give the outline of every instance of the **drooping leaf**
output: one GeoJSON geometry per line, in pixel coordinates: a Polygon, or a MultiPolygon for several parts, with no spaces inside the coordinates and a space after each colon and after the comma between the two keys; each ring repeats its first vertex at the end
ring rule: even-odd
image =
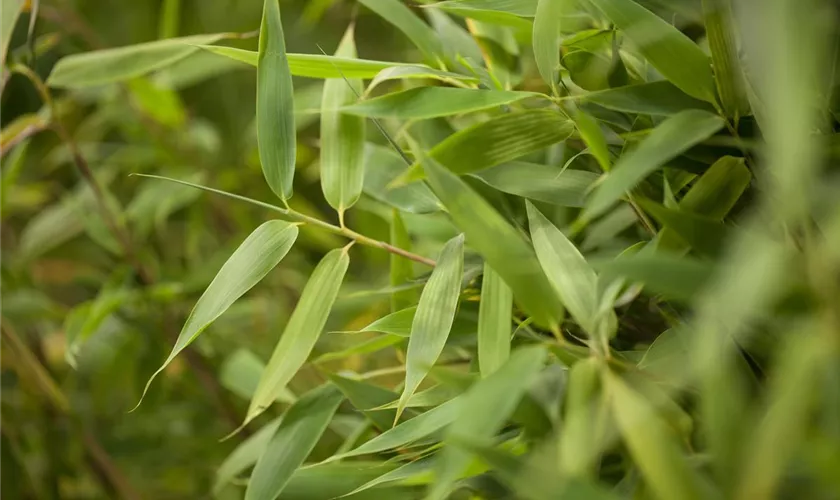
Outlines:
{"type": "Polygon", "coordinates": [[[554,92],[556,88],[560,63],[560,36],[562,16],[570,0],[538,0],[534,21],[532,41],[535,60],[541,77],[554,92]]]}
{"type": "MultiPolygon", "coordinates": [[[[409,282],[413,277],[413,266],[411,261],[391,253],[390,260],[390,270],[389,277],[391,286],[399,286],[409,282]]],[[[411,240],[399,211],[392,208],[392,218],[390,228],[390,243],[395,246],[407,250],[411,251],[411,240]]],[[[391,295],[391,311],[395,312],[415,304],[418,297],[415,289],[412,289],[396,292],[391,295]]]]}
{"type": "MultiPolygon", "coordinates": [[[[352,79],[346,80],[332,79],[326,81],[324,85],[321,115],[321,154],[320,161],[322,189],[326,200],[337,211],[343,222],[343,212],[354,205],[361,193],[364,179],[364,154],[365,120],[340,111],[341,107],[356,100],[356,95],[361,92],[362,83],[360,79],[352,79]]],[[[352,25],[347,31],[340,43],[335,55],[339,57],[355,58],[356,54],[352,25]]]]}
{"type": "MultiPolygon", "coordinates": [[[[315,54],[286,53],[290,72],[294,76],[321,79],[341,79],[342,75],[347,78],[373,78],[381,72],[390,68],[407,66],[412,67],[419,66],[404,63],[380,61],[315,54]]],[[[256,67],[258,62],[258,52],[224,46],[208,45],[200,45],[204,50],[256,67]]]]}
{"type": "Polygon", "coordinates": [[[185,323],[170,354],[159,369],[150,377],[144,389],[144,395],[156,376],[185,348],[240,297],[255,285],[283,259],[297,238],[298,232],[297,226],[281,220],[273,220],[264,223],[252,232],[225,263],[196,304],[185,323]]]}
{"type": "Polygon", "coordinates": [[[331,456],[329,461],[337,460],[356,456],[376,453],[406,446],[430,435],[448,425],[454,420],[463,408],[461,398],[454,398],[432,409],[406,421],[386,431],[347,453],[331,456]]]}
{"type": "Polygon", "coordinates": [[[274,500],[280,495],[292,475],[304,461],[317,443],[344,397],[333,385],[324,385],[305,394],[287,411],[274,434],[256,464],[245,494],[246,500],[274,500]]]}
{"type": "Polygon", "coordinates": [[[717,116],[698,110],[687,110],[668,118],[653,130],[639,145],[636,149],[622,157],[602,182],[598,185],[588,203],[585,212],[586,216],[591,217],[598,215],[607,209],[625,193],[635,187],[637,183],[668,161],[682,153],[692,146],[706,139],[723,127],[725,121],[717,116]]]}
{"type": "MultiPolygon", "coordinates": [[[[444,140],[429,151],[428,155],[451,171],[459,175],[475,172],[501,164],[542,149],[562,141],[569,137],[574,129],[575,125],[556,111],[543,109],[533,109],[519,112],[504,114],[460,131],[444,140]]],[[[422,179],[424,175],[422,166],[417,162],[399,178],[405,182],[422,179]]]]}
{"type": "Polygon", "coordinates": [[[425,119],[462,114],[500,106],[531,97],[541,95],[533,92],[469,89],[446,87],[418,87],[362,101],[343,108],[344,112],[361,116],[379,118],[395,118],[403,120],[425,119]]]}
{"type": "Polygon", "coordinates": [[[399,343],[403,342],[404,338],[394,335],[382,335],[361,342],[355,343],[339,351],[328,352],[320,355],[312,362],[317,363],[324,363],[362,354],[368,354],[379,351],[399,343]]]}
{"type": "Polygon", "coordinates": [[[458,86],[462,86],[466,84],[475,84],[479,80],[475,77],[467,76],[457,73],[439,70],[423,65],[406,65],[402,66],[394,66],[384,69],[375,75],[365,91],[368,94],[381,83],[386,81],[406,79],[432,79],[458,86]]]}
{"type": "Polygon", "coordinates": [[[277,418],[264,426],[258,431],[238,445],[222,463],[217,470],[213,488],[214,495],[219,495],[223,488],[241,474],[254,465],[262,455],[280,424],[281,419],[277,418]]]}
{"type": "Polygon", "coordinates": [[[434,30],[413,13],[405,4],[398,0],[359,0],[363,5],[374,12],[388,22],[392,24],[405,34],[423,54],[428,61],[439,66],[445,58],[441,42],[434,30]]]}
{"type": "Polygon", "coordinates": [[[508,361],[492,374],[473,385],[461,398],[462,408],[457,417],[447,429],[445,436],[446,444],[437,458],[436,471],[436,480],[431,487],[427,499],[442,499],[446,498],[452,485],[469,463],[470,453],[456,445],[459,439],[482,442],[490,441],[510,416],[527,388],[541,370],[546,357],[546,351],[540,346],[531,346],[514,351],[508,361]]]}
{"type": "MultiPolygon", "coordinates": [[[[371,411],[370,409],[379,407],[398,399],[399,395],[392,391],[360,380],[356,380],[334,374],[327,374],[330,381],[340,389],[355,408],[362,412],[380,431],[386,431],[392,427],[396,413],[395,409],[382,411],[371,411]]],[[[411,416],[415,414],[413,410],[408,410],[405,416],[411,416]]]]}
{"type": "Polygon", "coordinates": [[[543,273],[535,254],[519,233],[486,201],[465,184],[461,179],[431,158],[423,157],[422,162],[432,188],[448,210],[454,222],[465,234],[471,247],[478,251],[513,290],[515,300],[539,324],[548,326],[557,324],[563,316],[563,307],[543,273]]]}
{"type": "Polygon", "coordinates": [[[598,175],[587,171],[567,169],[563,172],[558,168],[538,164],[519,161],[512,161],[476,172],[472,175],[494,188],[507,193],[538,201],[560,206],[577,207],[583,207],[586,199],[586,194],[591,185],[598,179],[598,175]]]}
{"type": "Polygon", "coordinates": [[[564,474],[573,477],[582,477],[591,476],[601,454],[598,425],[603,419],[602,413],[604,409],[601,395],[600,373],[603,364],[597,357],[588,357],[574,363],[569,371],[569,377],[564,406],[565,411],[560,434],[559,467],[564,474]]]}
{"type": "Polygon", "coordinates": [[[339,290],[349,264],[348,248],[331,250],[316,267],[309,279],[261,378],[247,413],[246,423],[264,411],[276,398],[307,359],[320,335],[339,290]]]}
{"type": "Polygon", "coordinates": [[[510,347],[513,295],[511,289],[489,264],[485,263],[483,273],[478,326],[478,362],[482,377],[486,377],[494,372],[508,360],[510,347]]]}
{"type": "Polygon", "coordinates": [[[715,81],[721,104],[727,116],[736,118],[744,116],[749,112],[749,105],[746,94],[744,76],[738,58],[733,29],[733,16],[731,0],[703,0],[702,4],[707,37],[713,63],[715,81]]]}
{"type": "Polygon", "coordinates": [[[576,124],[581,137],[584,141],[592,154],[598,162],[604,172],[610,171],[611,165],[611,160],[605,137],[597,121],[592,117],[580,109],[575,118],[576,124]]]}
{"type": "Polygon", "coordinates": [[[632,0],[588,0],[610,19],[634,45],[639,51],[661,74],[686,93],[696,98],[709,102],[715,102],[714,82],[709,58],[693,41],[663,19],[632,0]]]}
{"type": "Polygon", "coordinates": [[[294,121],[294,105],[292,79],[286,54],[284,35],[280,14],[279,0],[265,0],[259,39],[259,48],[257,68],[257,132],[259,156],[265,178],[273,192],[284,202],[292,196],[292,184],[294,175],[296,152],[296,133],[294,121]]]}
{"type": "Polygon", "coordinates": [[[688,464],[685,456],[681,453],[675,437],[669,434],[666,424],[646,399],[632,389],[616,375],[608,374],[605,378],[613,409],[612,414],[619,428],[632,457],[654,493],[660,498],[703,499],[704,489],[700,477],[688,464]]]}
{"type": "Polygon", "coordinates": [[[161,40],[134,45],[75,54],[63,58],[55,65],[46,83],[51,87],[75,89],[113,83],[132,79],[169,66],[189,56],[199,50],[197,45],[213,43],[225,37],[225,34],[208,34],[161,40]]]}
{"type": "Polygon", "coordinates": [[[673,115],[688,109],[697,109],[710,112],[715,112],[713,106],[705,101],[698,100],[688,95],[669,82],[665,80],[625,86],[586,94],[582,97],[583,103],[592,103],[616,111],[663,116],[673,115]]]}
{"type": "Polygon", "coordinates": [[[451,329],[458,303],[463,272],[463,253],[464,237],[462,233],[446,243],[441,252],[431,276],[422,292],[413,321],[406,356],[406,373],[405,386],[400,397],[400,405],[397,410],[397,419],[402,412],[407,401],[414,393],[442,352],[451,329]]]}
{"type": "Polygon", "coordinates": [[[599,317],[598,277],[571,241],[535,208],[530,202],[526,202],[531,235],[538,259],[545,274],[571,315],[580,326],[593,338],[602,337],[596,330],[599,317]]]}

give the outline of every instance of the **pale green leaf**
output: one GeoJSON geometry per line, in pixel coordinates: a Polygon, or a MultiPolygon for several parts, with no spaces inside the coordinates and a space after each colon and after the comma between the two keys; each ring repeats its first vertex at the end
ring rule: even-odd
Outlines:
{"type": "MultiPolygon", "coordinates": [[[[395,409],[389,409],[385,411],[375,411],[371,410],[396,400],[400,396],[393,391],[362,381],[328,373],[329,380],[338,387],[356,409],[360,410],[380,431],[386,431],[392,427],[396,413],[395,409]]],[[[413,410],[406,411],[406,418],[416,414],[413,410]]]]}
{"type": "Polygon", "coordinates": [[[508,360],[510,349],[513,296],[511,289],[498,274],[485,261],[482,282],[478,328],[478,362],[482,377],[486,377],[494,372],[508,360]]]}
{"type": "Polygon", "coordinates": [[[324,363],[347,358],[347,357],[376,352],[404,341],[402,337],[394,335],[384,335],[371,338],[362,342],[358,342],[342,350],[324,353],[316,358],[312,363],[324,363]]]}
{"type": "Polygon", "coordinates": [[[331,385],[325,385],[317,388],[303,395],[285,414],[279,426],[255,466],[245,494],[245,500],[273,500],[278,497],[294,473],[316,445],[343,399],[341,392],[331,385]]]}
{"type": "Polygon", "coordinates": [[[361,116],[379,118],[395,118],[403,120],[425,119],[462,114],[497,107],[530,97],[541,96],[533,92],[470,89],[446,87],[418,87],[362,101],[343,108],[345,112],[361,116]]]}
{"type": "Polygon", "coordinates": [[[331,250],[317,265],[308,281],[260,380],[258,387],[250,404],[246,418],[246,423],[264,411],[277,397],[308,358],[320,335],[335,300],[349,264],[348,248],[331,250]]]}
{"type": "Polygon", "coordinates": [[[407,401],[414,393],[442,352],[451,329],[457,308],[464,266],[463,257],[464,236],[461,234],[447,242],[441,252],[431,276],[423,289],[412,324],[406,356],[406,375],[404,389],[400,397],[400,405],[397,410],[397,419],[402,412],[407,401]]]}
{"type": "Polygon", "coordinates": [[[661,18],[632,0],[588,0],[593,4],[611,20],[634,45],[645,58],[664,76],[687,94],[708,102],[715,102],[715,92],[710,59],[692,40],[661,18]]]}
{"type": "Polygon", "coordinates": [[[365,148],[365,159],[366,169],[364,181],[364,193],[394,208],[404,212],[422,214],[440,211],[439,202],[433,193],[425,184],[417,182],[394,188],[389,187],[405,170],[405,163],[399,155],[389,148],[368,143],[365,148]]]}
{"type": "Polygon", "coordinates": [[[479,252],[512,289],[517,302],[538,324],[548,326],[557,325],[563,315],[563,307],[544,275],[534,252],[519,233],[486,201],[465,184],[462,180],[431,158],[423,157],[423,165],[433,190],[445,205],[456,226],[464,232],[472,248],[479,252]]]}
{"type": "Polygon", "coordinates": [[[593,103],[609,109],[622,112],[665,116],[675,114],[688,109],[696,109],[714,112],[713,106],[706,102],[691,97],[669,82],[664,80],[654,82],[631,85],[600,91],[588,93],[581,97],[584,103],[593,103]]]}
{"type": "Polygon", "coordinates": [[[208,34],[161,40],[139,44],[72,55],[62,58],[54,67],[47,81],[48,86],[63,88],[81,88],[129,80],[169,66],[189,56],[199,50],[196,45],[212,43],[225,37],[225,34],[208,34]]]}
{"type": "MultiPolygon", "coordinates": [[[[333,500],[347,495],[355,489],[395,469],[397,464],[382,462],[360,461],[354,461],[343,463],[331,463],[308,465],[297,469],[277,500],[333,500]]],[[[396,488],[378,488],[368,496],[354,494],[350,498],[354,500],[377,500],[379,494],[393,500],[410,500],[409,496],[403,494],[396,488]]]]}
{"type": "Polygon", "coordinates": [[[633,282],[643,283],[649,289],[673,299],[681,301],[690,301],[702,291],[715,269],[712,265],[706,262],[669,253],[651,253],[641,252],[637,254],[620,258],[604,263],[595,263],[595,267],[604,275],[625,277],[633,282]]]}
{"type": "Polygon", "coordinates": [[[222,463],[217,470],[213,488],[214,495],[218,496],[224,487],[256,463],[265,450],[280,424],[281,419],[277,418],[264,426],[258,431],[238,445],[222,463]]]}
{"type": "Polygon", "coordinates": [[[530,20],[522,18],[534,17],[537,7],[537,0],[449,0],[433,4],[435,7],[452,14],[494,25],[511,27],[526,30],[531,27],[530,20]]]}
{"type": "Polygon", "coordinates": [[[381,83],[387,81],[405,79],[432,79],[458,86],[462,86],[466,84],[474,84],[478,82],[477,78],[456,73],[438,70],[422,65],[406,65],[404,66],[395,66],[383,69],[372,80],[365,91],[368,94],[381,83]]]}
{"type": "Polygon", "coordinates": [[[581,137],[587,146],[589,150],[598,162],[604,172],[610,171],[611,165],[611,158],[603,132],[597,121],[592,117],[580,109],[575,117],[576,124],[581,137]]]}
{"type": "Polygon", "coordinates": [[[278,0],[265,0],[259,39],[259,48],[257,68],[257,90],[256,94],[257,108],[257,131],[259,155],[264,175],[270,188],[284,202],[292,196],[296,153],[296,133],[294,119],[294,105],[292,80],[288,62],[278,0]]]}
{"type": "Polygon", "coordinates": [[[447,429],[445,436],[446,444],[437,457],[436,470],[437,475],[427,498],[432,499],[442,499],[446,498],[454,481],[462,474],[470,459],[470,452],[457,446],[458,440],[475,441],[482,443],[490,441],[501,428],[511,415],[528,387],[542,369],[546,358],[546,351],[540,346],[531,346],[514,351],[507,362],[491,375],[472,386],[461,398],[462,408],[457,417],[447,429]]]}
{"type": "Polygon", "coordinates": [[[560,39],[562,16],[568,5],[572,0],[538,0],[534,21],[532,41],[534,55],[538,70],[542,78],[556,94],[560,60],[560,39]]]}
{"type": "Polygon", "coordinates": [[[0,14],[2,25],[0,25],[0,31],[2,38],[0,42],[0,66],[5,66],[6,57],[13,32],[22,8],[24,4],[24,0],[2,0],[0,14]]]}
{"type": "MultiPolygon", "coordinates": [[[[245,400],[250,400],[256,390],[262,373],[265,367],[265,363],[258,356],[248,349],[240,348],[227,357],[220,367],[219,374],[219,381],[222,386],[245,400]]],[[[277,401],[290,404],[297,399],[292,392],[286,389],[277,396],[277,401]]]]}
{"type": "Polygon", "coordinates": [[[385,484],[399,482],[413,485],[429,483],[433,480],[432,472],[433,462],[431,459],[420,459],[405,464],[370,481],[350,492],[347,496],[367,490],[371,488],[385,484]]]}
{"type": "Polygon", "coordinates": [[[298,226],[280,220],[272,220],[262,224],[249,235],[224,264],[216,276],[199,299],[185,323],[171,352],[160,368],[151,376],[144,389],[144,395],[156,376],[184,349],[215,320],[220,316],[240,297],[253,287],[279,263],[291,248],[298,235],[298,226]]]}
{"type": "Polygon", "coordinates": [[[417,16],[400,0],[359,0],[359,2],[396,27],[406,35],[423,54],[428,61],[440,66],[445,58],[441,42],[434,30],[417,16]]]}
{"type": "MultiPolygon", "coordinates": [[[[391,286],[399,286],[410,282],[413,277],[413,266],[412,261],[391,253],[390,258],[390,267],[389,276],[391,286]]],[[[398,209],[392,209],[392,218],[390,226],[390,243],[394,246],[410,251],[411,249],[411,239],[398,209]]],[[[417,302],[418,297],[416,289],[408,289],[410,290],[397,291],[391,295],[391,311],[395,312],[407,307],[411,306],[417,302]]]]}
{"type": "Polygon", "coordinates": [[[664,164],[715,133],[723,127],[725,120],[715,115],[697,110],[687,110],[668,118],[660,124],[643,140],[635,150],[623,156],[602,182],[598,185],[588,203],[585,212],[586,217],[594,217],[609,208],[625,193],[633,188],[648,175],[664,164]]]}
{"type": "Polygon", "coordinates": [[[747,115],[749,111],[749,104],[746,94],[744,75],[738,57],[733,26],[733,16],[731,0],[703,0],[702,2],[706,32],[714,68],[715,81],[723,110],[730,117],[737,118],[747,115]]]}
{"type": "Polygon", "coordinates": [[[494,167],[473,173],[472,176],[481,180],[490,186],[500,191],[530,199],[560,206],[577,207],[584,207],[586,194],[591,185],[598,179],[598,175],[587,171],[567,169],[563,172],[558,168],[537,164],[518,161],[511,161],[494,167]]]}
{"type": "MultiPolygon", "coordinates": [[[[343,212],[354,205],[361,194],[364,176],[364,153],[365,123],[364,119],[341,112],[340,108],[346,104],[355,102],[357,93],[361,92],[362,83],[360,79],[351,79],[347,80],[331,79],[324,83],[322,103],[320,144],[321,148],[320,165],[322,190],[328,203],[339,212],[339,216],[343,222],[343,212]]],[[[335,55],[341,57],[356,58],[356,51],[352,25],[347,31],[340,43],[335,55]]]]}

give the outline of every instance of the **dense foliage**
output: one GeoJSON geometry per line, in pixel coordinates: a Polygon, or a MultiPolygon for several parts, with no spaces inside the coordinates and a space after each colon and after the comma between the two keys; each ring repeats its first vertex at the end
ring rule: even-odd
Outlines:
{"type": "Polygon", "coordinates": [[[828,0],[514,0],[242,2],[136,1],[114,4],[65,0],[2,0],[2,494],[4,498],[244,498],[249,500],[350,498],[697,499],[840,498],[840,180],[837,157],[840,8],[828,0]]]}

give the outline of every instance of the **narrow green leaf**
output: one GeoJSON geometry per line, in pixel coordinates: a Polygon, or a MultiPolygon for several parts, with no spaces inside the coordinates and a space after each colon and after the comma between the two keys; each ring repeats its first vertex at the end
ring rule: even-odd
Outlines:
{"type": "Polygon", "coordinates": [[[598,178],[597,174],[585,171],[568,169],[562,171],[558,168],[545,165],[516,161],[512,161],[470,174],[497,190],[526,198],[559,206],[576,207],[584,207],[587,191],[598,178]]]}
{"type": "Polygon", "coordinates": [[[660,498],[677,498],[689,500],[704,498],[701,481],[698,475],[689,465],[679,448],[677,439],[668,432],[667,425],[644,398],[629,387],[618,376],[607,374],[606,381],[613,409],[612,414],[619,428],[630,453],[653,492],[660,498]]]}
{"type": "Polygon", "coordinates": [[[316,363],[324,363],[342,359],[361,354],[368,354],[373,353],[402,342],[404,338],[394,335],[382,335],[360,342],[354,344],[342,350],[324,353],[317,357],[313,362],[316,363]]]}
{"type": "MultiPolygon", "coordinates": [[[[524,111],[504,114],[455,133],[434,147],[428,155],[451,171],[459,175],[471,173],[501,164],[542,149],[567,139],[574,130],[574,124],[556,111],[544,109],[532,109],[524,111]]],[[[403,181],[413,181],[424,178],[422,166],[417,162],[399,178],[403,181]]]]}
{"type": "Polygon", "coordinates": [[[413,485],[427,483],[433,481],[432,471],[433,461],[430,459],[420,459],[405,464],[370,481],[350,492],[347,496],[361,492],[380,485],[397,482],[409,482],[413,485]]]}
{"type": "Polygon", "coordinates": [[[319,337],[335,300],[349,264],[349,257],[346,248],[331,251],[319,262],[309,279],[261,378],[247,413],[246,424],[265,410],[277,397],[307,359],[319,337]]]}
{"type": "Polygon", "coordinates": [[[714,75],[720,101],[723,109],[729,117],[737,118],[747,115],[749,111],[749,105],[746,94],[744,77],[738,57],[732,23],[733,19],[731,0],[703,0],[702,2],[706,32],[714,68],[714,75]]]}
{"type": "Polygon", "coordinates": [[[665,163],[679,155],[694,145],[708,138],[723,127],[725,121],[718,116],[696,110],[687,110],[668,118],[658,126],[630,153],[623,156],[594,192],[585,210],[585,216],[590,218],[599,215],[609,208],[626,192],[632,189],[643,179],[665,163]]]}
{"type": "Polygon", "coordinates": [[[699,215],[686,211],[669,209],[657,203],[640,197],[637,201],[641,207],[686,244],[706,256],[714,256],[719,253],[725,240],[727,228],[724,224],[712,218],[699,215]]]}
{"type": "Polygon", "coordinates": [[[576,115],[575,119],[578,130],[589,150],[598,162],[604,172],[610,171],[611,166],[611,160],[605,137],[597,121],[592,117],[580,109],[576,115]]]}
{"type": "Polygon", "coordinates": [[[508,360],[510,349],[513,297],[512,290],[499,275],[485,261],[482,282],[479,314],[478,333],[478,362],[482,377],[486,377],[494,372],[508,360]]]}
{"type": "Polygon", "coordinates": [[[213,488],[213,494],[218,496],[222,489],[250,467],[254,465],[264,452],[280,424],[281,419],[277,418],[264,426],[258,431],[238,445],[222,463],[217,470],[213,488]]]}
{"type": "MultiPolygon", "coordinates": [[[[287,59],[290,71],[293,76],[322,79],[339,79],[343,76],[347,78],[374,78],[381,72],[390,68],[403,66],[414,67],[419,66],[402,63],[339,57],[320,54],[307,54],[287,53],[287,59]]],[[[219,55],[256,67],[259,56],[258,52],[224,46],[206,45],[201,45],[200,48],[219,55]]]]}
{"type": "Polygon", "coordinates": [[[634,255],[620,258],[601,264],[596,262],[595,267],[604,275],[625,277],[631,281],[645,284],[647,288],[673,299],[688,302],[697,296],[707,284],[714,270],[713,266],[706,262],[669,253],[661,253],[641,253],[634,255]]]}
{"type": "Polygon", "coordinates": [[[560,56],[560,39],[562,16],[570,0],[538,0],[534,20],[532,42],[534,55],[538,70],[542,78],[555,94],[559,74],[560,56]]]}
{"type": "Polygon", "coordinates": [[[573,364],[570,369],[564,406],[565,411],[560,434],[559,466],[564,475],[575,477],[592,476],[602,452],[599,445],[598,424],[603,417],[601,413],[603,409],[600,387],[600,373],[602,361],[595,357],[587,357],[573,364]]]}
{"type": "Polygon", "coordinates": [[[418,119],[425,119],[462,114],[500,106],[530,97],[540,96],[541,94],[530,92],[470,89],[446,87],[418,87],[362,101],[343,108],[344,112],[361,116],[379,118],[387,117],[405,120],[418,119]]]}
{"type": "Polygon", "coordinates": [[[139,44],[72,55],[62,58],[54,67],[46,83],[51,87],[75,89],[100,85],[128,80],[169,66],[189,56],[199,50],[196,45],[213,43],[225,37],[225,34],[207,34],[162,40],[139,44]]]}
{"type": "MultiPolygon", "coordinates": [[[[390,472],[397,468],[397,464],[390,463],[363,461],[354,461],[343,463],[331,463],[308,465],[298,469],[287,484],[278,500],[332,500],[349,495],[353,490],[390,472]]],[[[381,495],[386,498],[398,500],[410,500],[404,495],[400,495],[398,489],[378,488],[375,493],[370,496],[352,495],[352,500],[375,500],[377,495],[381,495]]]]}
{"type": "MultiPolygon", "coordinates": [[[[356,95],[361,92],[362,83],[360,79],[352,79],[346,80],[333,79],[325,81],[323,90],[320,139],[321,143],[320,167],[321,171],[321,185],[326,200],[338,213],[343,222],[343,212],[354,205],[361,193],[364,179],[364,153],[365,119],[343,113],[339,110],[342,106],[356,101],[356,95]]],[[[356,58],[356,50],[352,25],[348,29],[340,43],[335,55],[341,57],[356,58]]]]}
{"type": "Polygon", "coordinates": [[[624,86],[607,90],[587,93],[582,97],[583,103],[593,103],[612,110],[629,113],[646,114],[661,116],[673,115],[688,109],[697,109],[710,112],[715,112],[713,106],[706,102],[691,97],[669,82],[664,80],[647,83],[624,86]]]}
{"type": "Polygon", "coordinates": [[[451,0],[435,3],[434,7],[455,15],[498,26],[509,26],[525,30],[531,28],[530,20],[522,18],[534,17],[537,9],[537,0],[532,0],[451,0]]]}
{"type": "Polygon", "coordinates": [[[440,211],[439,202],[435,196],[425,184],[417,182],[395,188],[388,187],[405,171],[405,163],[399,155],[389,148],[368,143],[365,148],[365,158],[366,170],[364,182],[364,193],[392,207],[404,212],[413,213],[428,213],[440,211]]]}
{"type": "Polygon", "coordinates": [[[280,14],[279,0],[265,0],[259,39],[259,48],[257,68],[257,132],[259,156],[265,178],[273,192],[284,202],[292,196],[296,153],[296,139],[294,121],[294,107],[292,79],[286,54],[284,35],[280,14]]]}
{"type": "Polygon", "coordinates": [[[441,42],[434,30],[413,13],[405,4],[398,0],[359,0],[359,2],[396,27],[406,35],[423,54],[428,61],[440,67],[445,58],[441,42]]]}
{"type": "MultiPolygon", "coordinates": [[[[390,284],[393,286],[399,286],[410,282],[413,277],[413,266],[411,261],[391,253],[390,258],[390,284]]],[[[392,218],[390,228],[390,243],[395,246],[407,250],[411,250],[411,238],[407,231],[400,212],[396,209],[392,209],[392,218]]],[[[418,298],[416,289],[410,289],[396,292],[391,295],[391,311],[395,312],[415,304],[418,298]]]]}
{"type": "MultiPolygon", "coordinates": [[[[250,400],[255,392],[265,365],[262,359],[246,348],[240,348],[228,356],[222,364],[219,371],[219,381],[222,386],[245,400],[250,400]]],[[[286,389],[277,396],[277,401],[289,404],[293,403],[298,398],[290,391],[286,389]]]]}
{"type": "Polygon", "coordinates": [[[0,41],[0,66],[5,67],[6,57],[13,32],[19,15],[24,4],[24,0],[2,0],[0,13],[0,17],[2,24],[0,27],[0,33],[2,33],[2,41],[0,41]]]}
{"type": "Polygon", "coordinates": [[[327,461],[332,461],[361,455],[372,454],[407,446],[438,431],[451,423],[463,409],[461,398],[456,398],[406,421],[386,431],[347,453],[331,456],[327,461]]]}
{"type": "Polygon", "coordinates": [[[408,65],[404,66],[395,66],[384,69],[377,74],[370,83],[365,91],[368,94],[381,83],[386,81],[404,79],[432,79],[456,85],[472,84],[479,83],[477,78],[456,73],[438,70],[422,65],[408,65]]]}
{"type": "Polygon", "coordinates": [[[277,430],[257,462],[247,488],[245,496],[245,500],[273,500],[278,497],[295,471],[301,465],[317,443],[343,399],[341,392],[331,385],[325,385],[317,388],[303,395],[285,414],[277,430]]]}
{"type": "Polygon", "coordinates": [[[456,226],[464,232],[470,243],[499,274],[512,289],[517,303],[540,325],[549,326],[558,324],[563,315],[563,307],[544,275],[534,252],[519,233],[486,201],[465,184],[461,179],[431,158],[425,156],[422,161],[432,189],[447,208],[456,226]]]}
{"type": "Polygon", "coordinates": [[[196,304],[181,331],[172,351],[162,365],[149,379],[144,389],[144,396],[155,377],[185,348],[240,297],[254,286],[279,263],[291,248],[298,235],[298,226],[279,220],[273,220],[264,223],[252,232],[225,263],[196,304]]]}
{"type": "Polygon", "coordinates": [[[635,46],[644,57],[665,77],[686,93],[696,98],[709,102],[715,102],[714,82],[709,58],[692,40],[661,18],[632,0],[588,0],[593,4],[611,20],[635,46]]]}
{"type": "Polygon", "coordinates": [[[443,499],[447,497],[454,482],[463,472],[470,459],[470,453],[456,445],[459,440],[484,443],[490,441],[501,428],[511,415],[528,387],[542,369],[546,358],[546,351],[540,346],[531,346],[514,351],[508,361],[494,373],[472,386],[461,398],[462,408],[457,417],[447,429],[445,436],[446,444],[437,457],[436,480],[431,487],[427,499],[443,499]]]}
{"type": "Polygon", "coordinates": [[[441,252],[431,276],[422,292],[412,324],[406,356],[406,373],[405,386],[400,398],[400,404],[397,409],[397,419],[402,412],[407,401],[414,393],[442,352],[450,332],[457,308],[463,272],[463,254],[464,236],[461,234],[448,241],[441,252]]]}
{"type": "MultiPolygon", "coordinates": [[[[396,413],[395,409],[385,408],[379,409],[387,404],[397,400],[400,395],[395,392],[363,381],[332,374],[326,374],[331,382],[338,387],[354,407],[360,411],[381,431],[386,431],[392,428],[396,413]]],[[[412,417],[416,414],[414,410],[407,410],[404,417],[412,417]]]]}
{"type": "Polygon", "coordinates": [[[599,315],[598,292],[598,277],[571,241],[535,208],[531,203],[526,201],[530,231],[537,257],[543,270],[567,309],[578,324],[593,338],[599,337],[596,327],[599,315]]]}
{"type": "Polygon", "coordinates": [[[378,332],[407,337],[411,334],[411,326],[416,313],[417,306],[411,306],[387,315],[373,322],[360,330],[362,332],[378,332]]]}

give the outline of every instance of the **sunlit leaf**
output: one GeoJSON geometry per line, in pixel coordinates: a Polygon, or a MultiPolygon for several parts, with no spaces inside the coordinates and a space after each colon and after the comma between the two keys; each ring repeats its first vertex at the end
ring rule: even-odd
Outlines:
{"type": "Polygon", "coordinates": [[[430,118],[462,114],[500,106],[531,97],[539,96],[539,93],[513,91],[469,89],[445,87],[419,87],[362,101],[342,109],[348,113],[368,117],[387,117],[405,120],[430,118]]]}
{"type": "Polygon", "coordinates": [[[403,66],[395,66],[384,69],[375,76],[368,86],[365,92],[368,94],[381,83],[387,81],[405,79],[432,79],[447,83],[458,85],[471,84],[477,83],[477,78],[456,73],[438,70],[426,66],[418,65],[407,65],[403,66]]]}

